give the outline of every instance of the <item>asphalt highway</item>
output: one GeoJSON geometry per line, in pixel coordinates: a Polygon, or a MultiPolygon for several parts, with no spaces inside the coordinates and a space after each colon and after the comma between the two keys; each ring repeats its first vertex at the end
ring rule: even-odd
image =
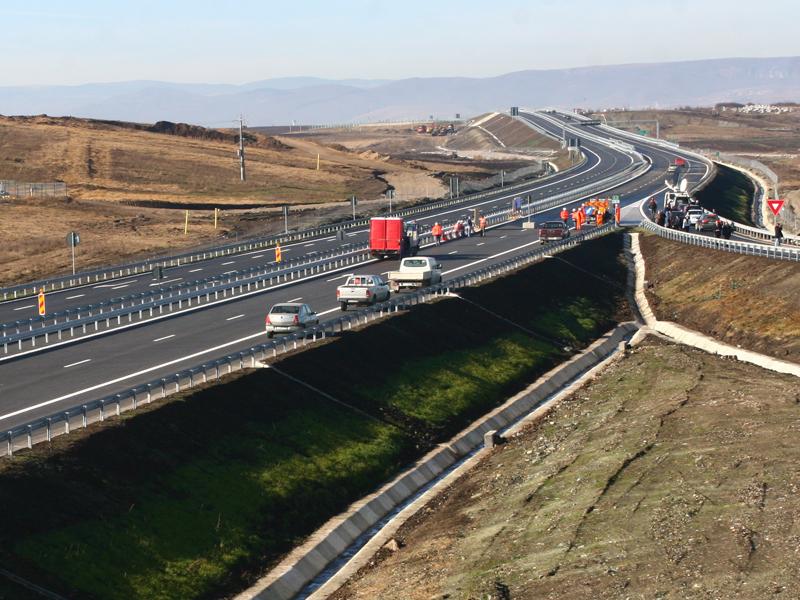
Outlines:
{"type": "MultiPolygon", "coordinates": [[[[206,278],[223,276],[238,270],[274,264],[274,250],[268,249],[227,256],[166,269],[162,280],[156,280],[149,274],[141,274],[108,282],[47,293],[47,312],[51,313],[85,306],[132,294],[157,290],[206,278]]],[[[601,145],[592,145],[586,149],[586,161],[572,169],[557,173],[543,180],[532,180],[528,186],[513,192],[499,190],[488,198],[471,201],[467,198],[461,205],[430,211],[414,217],[424,230],[429,229],[435,221],[455,221],[472,208],[489,211],[509,206],[514,197],[531,195],[531,201],[566,191],[572,187],[586,185],[609,176],[632,161],[628,156],[601,145]]],[[[341,245],[333,235],[281,246],[285,262],[335,249],[341,245]]],[[[38,306],[35,298],[27,298],[0,303],[0,323],[10,323],[37,317],[38,306]]],[[[346,232],[345,243],[365,243],[368,239],[368,228],[346,232]]]]}
{"type": "MultiPolygon", "coordinates": [[[[226,303],[80,342],[0,363],[0,428],[10,428],[87,401],[110,395],[250,347],[265,341],[264,316],[271,303],[298,300],[310,304],[323,320],[337,318],[339,311],[334,289],[353,268],[349,267],[341,272],[290,282],[281,287],[226,303]]],[[[530,250],[538,242],[535,230],[523,230],[517,220],[491,229],[484,238],[476,236],[425,249],[424,254],[438,257],[443,264],[445,278],[453,277],[530,250]]],[[[531,194],[533,199],[554,194],[607,176],[628,166],[631,162],[627,155],[587,139],[581,143],[589,158],[582,168],[545,182],[532,182],[530,191],[500,192],[490,200],[480,202],[484,209],[507,206],[512,197],[531,194]]],[[[647,174],[603,195],[620,194],[626,213],[637,214],[639,202],[662,189],[669,153],[643,145],[640,151],[653,159],[653,168],[647,174]]],[[[423,224],[431,224],[433,220],[457,219],[473,204],[418,218],[423,224]]],[[[359,272],[384,274],[397,266],[393,261],[375,261],[358,267],[359,272]]],[[[246,254],[220,261],[210,261],[182,269],[199,268],[229,269],[234,266],[221,264],[230,261],[256,261],[246,254]]],[[[558,207],[535,216],[537,220],[557,218],[558,207]]],[[[530,113],[527,117],[541,126],[556,128],[537,115],[530,113]]],[[[134,277],[131,284],[148,285],[147,279],[134,277]]],[[[332,248],[336,240],[322,239],[318,242],[332,248]]],[[[351,238],[364,239],[365,232],[358,232],[351,238]]],[[[292,251],[303,252],[303,245],[298,244],[292,251]]],[[[108,293],[108,288],[97,288],[99,294],[108,293]]],[[[75,291],[64,296],[75,296],[75,291]]]]}

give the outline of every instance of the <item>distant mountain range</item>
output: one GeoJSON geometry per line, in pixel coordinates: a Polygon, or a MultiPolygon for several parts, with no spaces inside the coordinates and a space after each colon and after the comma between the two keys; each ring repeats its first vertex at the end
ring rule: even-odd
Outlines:
{"type": "Polygon", "coordinates": [[[612,107],[642,108],[710,105],[721,101],[767,102],[800,100],[800,57],[775,58],[737,58],[649,64],[633,64],[550,70],[527,70],[489,78],[415,78],[399,80],[332,80],[310,77],[269,79],[240,85],[214,84],[188,84],[151,81],[88,84],[75,86],[34,86],[0,87],[0,115],[39,114],[86,117],[151,123],[164,120],[220,127],[228,126],[241,112],[250,125],[343,123],[412,118],[469,116],[514,105],[605,108],[612,107]]]}

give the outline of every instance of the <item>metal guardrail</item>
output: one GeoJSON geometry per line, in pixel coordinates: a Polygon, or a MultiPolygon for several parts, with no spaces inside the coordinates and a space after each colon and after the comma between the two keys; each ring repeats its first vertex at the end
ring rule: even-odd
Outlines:
{"type": "Polygon", "coordinates": [[[383,303],[357,311],[349,311],[336,318],[302,332],[284,336],[208,363],[202,364],[101,399],[81,404],[5,431],[6,456],[12,456],[17,449],[30,448],[35,444],[50,441],[55,437],[106,419],[175,393],[212,381],[218,380],[225,375],[247,368],[255,368],[263,361],[366,324],[388,315],[443,296],[454,290],[473,285],[494,277],[505,274],[552,254],[574,247],[583,241],[602,236],[614,229],[613,223],[571,237],[559,242],[554,242],[485,268],[474,271],[428,288],[408,294],[400,294],[383,303]]]}
{"type": "MultiPolygon", "coordinates": [[[[106,281],[151,271],[158,266],[167,268],[255,250],[272,248],[278,244],[283,244],[315,238],[368,225],[370,218],[359,218],[299,231],[273,235],[213,248],[104,268],[26,283],[6,288],[0,289],[0,302],[32,295],[42,289],[46,292],[106,281]]],[[[525,181],[498,189],[414,206],[391,212],[392,216],[411,216],[430,211],[472,202],[508,192],[520,191],[542,181],[541,178],[534,181],[525,181]]]]}
{"type": "MultiPolygon", "coordinates": [[[[235,299],[246,293],[266,291],[274,284],[328,272],[364,262],[371,258],[363,243],[345,252],[334,251],[325,259],[301,262],[293,266],[265,270],[261,273],[232,274],[226,283],[217,278],[209,278],[170,289],[136,294],[119,299],[30,319],[1,325],[0,345],[5,355],[13,355],[25,351],[24,343],[28,342],[30,351],[51,344],[51,337],[57,342],[80,340],[83,336],[109,332],[117,328],[143,322],[190,309],[196,309],[200,305],[235,299]]],[[[651,165],[641,164],[594,183],[524,205],[521,210],[513,214],[513,219],[529,217],[539,211],[549,209],[585,197],[588,192],[597,193],[605,186],[616,186],[639,176],[648,170],[651,165]]],[[[486,215],[489,226],[506,221],[513,210],[505,209],[486,215]]],[[[421,234],[421,243],[430,241],[429,232],[421,234]]]]}
{"type": "Polygon", "coordinates": [[[800,261],[800,248],[781,246],[775,246],[730,240],[696,234],[687,233],[679,230],[663,228],[649,220],[643,220],[640,226],[664,238],[692,245],[729,252],[779,260],[800,261]]]}

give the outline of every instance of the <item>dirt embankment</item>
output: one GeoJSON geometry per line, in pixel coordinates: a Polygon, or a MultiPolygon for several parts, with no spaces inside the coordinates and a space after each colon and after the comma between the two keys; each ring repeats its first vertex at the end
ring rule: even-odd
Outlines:
{"type": "Polygon", "coordinates": [[[800,264],[752,257],[692,247],[644,233],[639,240],[646,264],[647,294],[651,307],[659,319],[672,321],[729,343],[786,360],[800,361],[800,264]]]}
{"type": "Polygon", "coordinates": [[[542,420],[497,449],[397,531],[397,550],[382,549],[374,561],[334,595],[334,600],[383,598],[422,600],[451,598],[562,599],[672,598],[677,599],[800,597],[800,572],[797,567],[800,470],[797,466],[796,438],[800,404],[796,377],[768,374],[757,367],[650,339],[559,405],[542,420]]]}

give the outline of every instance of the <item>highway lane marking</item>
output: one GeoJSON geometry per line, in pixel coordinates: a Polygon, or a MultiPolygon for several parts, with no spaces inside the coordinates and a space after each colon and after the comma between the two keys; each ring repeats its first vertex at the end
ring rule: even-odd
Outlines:
{"type": "MultiPolygon", "coordinates": [[[[161,369],[214,352],[256,338],[267,335],[264,330],[259,332],[181,357],[129,374],[51,399],[32,406],[9,413],[0,416],[0,421],[9,418],[22,414],[87,393],[106,387],[161,369]]],[[[318,313],[320,317],[340,309],[337,307],[318,313]]]]}
{"type": "Polygon", "coordinates": [[[484,245],[485,243],[486,242],[481,242],[477,244],[478,247],[484,245]]]}
{"type": "Polygon", "coordinates": [[[343,275],[342,275],[332,278],[325,280],[328,282],[330,282],[345,278],[349,277],[349,274],[345,274],[343,275]]]}
{"type": "Polygon", "coordinates": [[[498,239],[505,239],[507,236],[508,235],[503,235],[498,239]]]}
{"type": "Polygon", "coordinates": [[[223,272],[223,274],[228,274],[235,273],[238,271],[234,270],[229,271],[223,272]]]}
{"type": "Polygon", "coordinates": [[[203,268],[198,268],[194,269],[187,272],[192,273],[198,272],[203,270],[203,268]]]}
{"type": "Polygon", "coordinates": [[[153,342],[157,342],[169,339],[175,337],[176,334],[172,334],[165,336],[154,339],[153,342]]]}
{"type": "Polygon", "coordinates": [[[444,275],[476,265],[491,259],[499,257],[509,253],[514,252],[535,244],[540,244],[540,240],[537,240],[518,246],[496,254],[466,264],[449,270],[442,273],[444,275]]]}
{"type": "Polygon", "coordinates": [[[315,243],[308,243],[310,244],[305,244],[304,247],[311,247],[315,245],[315,243]]]}
{"type": "Polygon", "coordinates": [[[347,233],[348,237],[352,237],[356,235],[357,235],[357,231],[356,233],[347,233]]]}
{"type": "Polygon", "coordinates": [[[230,261],[226,262],[220,264],[223,266],[225,266],[236,263],[234,262],[236,261],[230,261]]]}
{"type": "Polygon", "coordinates": [[[459,250],[456,250],[449,252],[448,255],[456,254],[458,251],[459,250]]]}
{"type": "Polygon", "coordinates": [[[257,254],[259,255],[255,255],[251,257],[251,258],[255,259],[260,258],[264,256],[263,254],[257,254]]]}
{"type": "MultiPolygon", "coordinates": [[[[229,298],[221,299],[183,310],[180,314],[187,314],[229,302],[258,295],[321,278],[321,274],[315,274],[305,278],[274,285],[263,290],[255,290],[229,298]]],[[[0,358],[0,363],[40,352],[44,349],[50,350],[74,343],[71,339],[47,345],[0,358]]],[[[101,331],[76,338],[81,341],[107,335],[108,331],[101,331]]],[[[116,333],[139,326],[138,322],[126,325],[122,325],[113,329],[111,333],[116,333]]],[[[167,318],[172,318],[174,315],[167,314],[148,319],[148,324],[167,318]]],[[[331,270],[330,273],[349,271],[352,265],[346,266],[331,270]]],[[[378,262],[378,259],[369,259],[359,264],[362,265],[378,262]]],[[[5,418],[0,415],[0,419],[5,418]]]]}
{"type": "Polygon", "coordinates": [[[180,277],[179,278],[175,278],[156,282],[156,283],[149,284],[149,287],[157,286],[162,285],[173,282],[182,280],[184,278],[180,277]]]}
{"type": "Polygon", "coordinates": [[[230,321],[235,320],[241,318],[245,316],[245,314],[241,314],[226,318],[226,321],[230,321]]]}
{"type": "Polygon", "coordinates": [[[86,294],[79,294],[71,296],[64,298],[67,300],[75,299],[86,296],[84,295],[86,294]]]}
{"type": "Polygon", "coordinates": [[[122,285],[117,286],[110,288],[113,290],[122,289],[127,287],[131,284],[124,284],[122,285]]]}
{"type": "Polygon", "coordinates": [[[13,309],[14,311],[18,311],[35,307],[37,305],[31,304],[33,305],[27,305],[13,309]]]}
{"type": "Polygon", "coordinates": [[[298,297],[285,301],[290,303],[292,302],[296,302],[303,299],[301,298],[303,297],[298,297]]]}
{"type": "Polygon", "coordinates": [[[65,364],[63,368],[68,368],[87,363],[91,361],[93,359],[85,359],[80,361],[66,365],[65,364]]]}

